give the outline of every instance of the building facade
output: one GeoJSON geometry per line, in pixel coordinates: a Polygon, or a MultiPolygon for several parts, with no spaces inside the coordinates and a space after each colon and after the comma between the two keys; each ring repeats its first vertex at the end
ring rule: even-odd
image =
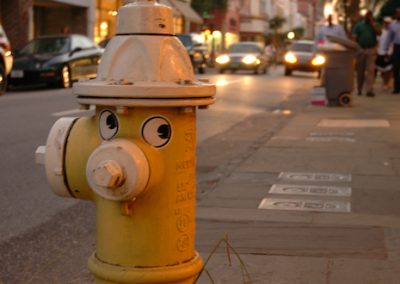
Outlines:
{"type": "Polygon", "coordinates": [[[241,41],[250,41],[259,42],[264,45],[265,37],[268,33],[268,27],[267,4],[267,0],[241,0],[240,29],[240,37],[241,41]]]}
{"type": "MultiPolygon", "coordinates": [[[[133,1],[131,0],[26,0],[0,0],[0,20],[14,49],[18,49],[22,47],[33,38],[38,36],[60,34],[67,31],[71,33],[83,34],[88,36],[97,42],[110,37],[116,33],[116,17],[118,13],[118,9],[125,3],[133,1]]],[[[190,1],[186,0],[160,0],[173,8],[175,31],[178,33],[189,33],[192,22],[200,26],[200,30],[203,20],[190,6],[190,1]]]]}

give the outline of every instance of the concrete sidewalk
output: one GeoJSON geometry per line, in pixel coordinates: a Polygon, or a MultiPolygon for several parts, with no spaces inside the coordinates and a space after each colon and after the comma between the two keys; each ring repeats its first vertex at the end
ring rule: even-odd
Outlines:
{"type": "MultiPolygon", "coordinates": [[[[221,239],[227,238],[234,251],[223,244],[211,257],[206,266],[209,276],[204,271],[198,283],[220,283],[242,283],[367,284],[396,284],[400,282],[400,97],[381,93],[376,98],[356,97],[353,108],[320,107],[309,106],[293,116],[289,123],[278,132],[258,145],[251,155],[239,160],[225,176],[220,176],[213,190],[201,198],[197,210],[197,248],[205,260],[221,239]],[[268,209],[258,209],[263,200],[268,209]],[[244,264],[248,273],[242,269],[244,264]],[[239,253],[239,259],[233,252],[239,253]]],[[[287,116],[288,112],[280,111],[275,116],[287,116]]]]}

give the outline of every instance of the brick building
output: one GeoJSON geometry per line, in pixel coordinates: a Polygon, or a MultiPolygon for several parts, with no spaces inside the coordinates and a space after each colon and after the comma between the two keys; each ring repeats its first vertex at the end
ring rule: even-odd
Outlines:
{"type": "Polygon", "coordinates": [[[72,33],[86,34],[91,37],[93,36],[93,28],[96,4],[96,0],[4,0],[0,0],[0,20],[13,47],[18,49],[25,45],[28,41],[37,36],[41,35],[60,34],[64,27],[68,26],[72,33]]]}

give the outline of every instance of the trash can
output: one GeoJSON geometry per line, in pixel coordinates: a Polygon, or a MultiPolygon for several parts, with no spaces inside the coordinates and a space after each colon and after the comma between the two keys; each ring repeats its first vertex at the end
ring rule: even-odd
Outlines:
{"type": "Polygon", "coordinates": [[[327,38],[330,42],[329,44],[325,44],[317,46],[317,50],[326,56],[326,62],[322,78],[322,86],[325,87],[327,101],[329,106],[352,106],[352,93],[354,89],[354,81],[355,77],[354,72],[354,65],[355,57],[359,49],[358,44],[350,40],[328,35],[327,38]]]}

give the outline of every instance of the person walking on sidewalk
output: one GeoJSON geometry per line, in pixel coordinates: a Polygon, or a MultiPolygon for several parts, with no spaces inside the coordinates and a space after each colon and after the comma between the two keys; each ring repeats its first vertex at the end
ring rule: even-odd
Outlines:
{"type": "Polygon", "coordinates": [[[400,94],[400,8],[397,8],[395,16],[396,20],[390,24],[389,29],[389,34],[385,49],[386,49],[386,54],[388,54],[391,46],[393,43],[393,52],[392,59],[393,69],[393,73],[394,85],[393,94],[400,94]]]}
{"type": "Polygon", "coordinates": [[[378,47],[376,63],[376,71],[380,73],[383,81],[383,86],[385,90],[390,90],[390,84],[392,73],[392,61],[391,63],[392,48],[389,48],[389,53],[386,49],[386,45],[388,41],[389,35],[389,31],[388,29],[391,22],[391,17],[384,17],[382,24],[382,29],[381,34],[378,41],[378,47]]]}
{"type": "Polygon", "coordinates": [[[321,26],[316,36],[315,41],[317,45],[324,44],[327,40],[326,36],[330,35],[342,38],[348,38],[344,29],[341,25],[334,24],[332,15],[328,15],[327,20],[327,25],[325,25],[321,26]]]}
{"type": "Polygon", "coordinates": [[[357,81],[358,95],[362,95],[363,87],[365,82],[366,95],[373,98],[375,95],[373,89],[375,70],[375,64],[377,53],[377,43],[378,45],[377,37],[379,34],[379,32],[375,25],[372,12],[368,10],[364,18],[354,26],[352,33],[357,43],[360,45],[361,49],[357,56],[357,62],[356,66],[357,72],[357,81]]]}

